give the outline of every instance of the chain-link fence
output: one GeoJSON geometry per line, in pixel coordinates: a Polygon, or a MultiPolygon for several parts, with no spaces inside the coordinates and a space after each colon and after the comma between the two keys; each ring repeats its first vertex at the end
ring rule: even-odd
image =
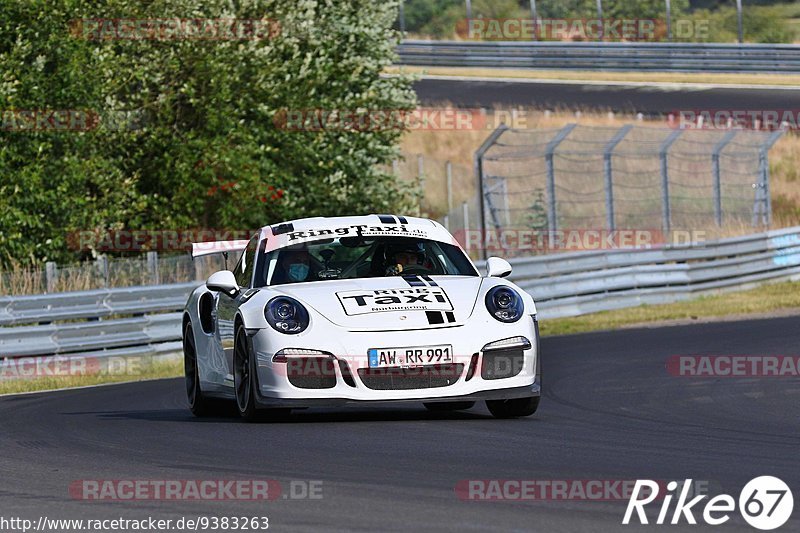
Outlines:
{"type": "MultiPolygon", "coordinates": [[[[585,126],[570,124],[560,129],[516,130],[502,126],[491,135],[475,155],[483,199],[480,221],[476,228],[484,232],[524,229],[548,233],[578,229],[606,230],[657,230],[666,235],[677,229],[768,227],[771,221],[768,152],[783,132],[739,130],[688,130],[627,125],[620,127],[585,126]]],[[[452,220],[459,216],[455,208],[448,217],[452,220]]]]}

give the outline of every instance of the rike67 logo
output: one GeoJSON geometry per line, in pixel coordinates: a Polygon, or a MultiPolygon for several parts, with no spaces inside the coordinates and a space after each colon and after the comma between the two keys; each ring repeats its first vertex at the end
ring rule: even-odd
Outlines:
{"type": "MultiPolygon", "coordinates": [[[[644,507],[662,497],[661,506],[655,523],[661,525],[668,523],[675,525],[685,520],[687,524],[697,524],[694,512],[700,513],[700,502],[709,496],[702,494],[689,498],[693,480],[687,478],[681,488],[675,480],[666,485],[666,494],[659,494],[659,484],[651,480],[637,480],[632,493],[623,519],[622,524],[630,524],[635,512],[640,525],[650,523],[644,507]],[[670,519],[670,509],[673,499],[678,496],[670,519]]],[[[745,521],[753,527],[762,530],[773,530],[785,524],[791,516],[794,504],[791,490],[781,479],[770,476],[760,476],[749,481],[742,490],[738,499],[738,509],[745,521]]],[[[702,508],[702,520],[708,525],[720,525],[730,520],[730,514],[737,510],[737,503],[733,496],[722,494],[710,498],[702,508]]]]}

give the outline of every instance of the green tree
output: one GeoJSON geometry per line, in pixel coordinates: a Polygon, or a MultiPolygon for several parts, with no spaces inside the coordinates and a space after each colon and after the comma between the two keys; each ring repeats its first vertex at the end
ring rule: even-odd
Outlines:
{"type": "Polygon", "coordinates": [[[281,128],[280,116],[291,110],[331,110],[412,109],[416,100],[407,77],[382,78],[382,69],[394,59],[396,4],[366,0],[210,0],[201,5],[189,0],[136,1],[132,0],[35,0],[0,3],[0,110],[47,109],[97,110],[102,118],[100,126],[88,132],[40,132],[0,130],[0,260],[67,260],[75,256],[68,248],[67,235],[79,229],[172,229],[198,227],[252,228],[293,217],[387,211],[407,208],[407,193],[382,167],[399,154],[396,145],[403,127],[360,131],[322,130],[291,131],[281,128]],[[235,40],[165,39],[98,39],[90,24],[76,25],[75,20],[96,19],[269,19],[279,21],[280,31],[270,38],[235,40]]]}

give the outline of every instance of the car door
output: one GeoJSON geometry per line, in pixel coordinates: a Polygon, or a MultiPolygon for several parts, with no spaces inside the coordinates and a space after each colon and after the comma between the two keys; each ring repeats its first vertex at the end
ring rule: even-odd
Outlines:
{"type": "Polygon", "coordinates": [[[228,369],[228,374],[226,378],[226,384],[233,382],[233,352],[235,331],[234,330],[234,323],[236,312],[246,292],[251,286],[255,263],[258,243],[258,235],[254,235],[232,271],[241,290],[232,298],[226,295],[220,294],[218,299],[217,310],[217,322],[218,333],[228,369]]]}

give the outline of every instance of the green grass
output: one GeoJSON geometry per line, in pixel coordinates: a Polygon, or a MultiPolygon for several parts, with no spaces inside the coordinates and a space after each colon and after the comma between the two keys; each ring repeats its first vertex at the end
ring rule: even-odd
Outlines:
{"type": "Polygon", "coordinates": [[[113,383],[129,382],[178,377],[183,375],[184,371],[182,358],[176,358],[172,360],[164,360],[144,365],[137,371],[135,376],[127,374],[111,374],[103,373],[95,375],[77,376],[54,376],[31,378],[10,379],[0,380],[0,394],[8,394],[70,388],[113,383]]]}
{"type": "Polygon", "coordinates": [[[767,285],[746,291],[726,293],[663,305],[647,305],[619,310],[595,313],[576,317],[540,321],[540,329],[542,336],[560,335],[602,330],[612,330],[631,325],[644,325],[673,320],[713,319],[741,315],[762,314],[795,309],[800,312],[800,282],[784,282],[767,285]]]}
{"type": "Polygon", "coordinates": [[[800,84],[800,76],[793,74],[764,74],[708,73],[704,74],[671,72],[626,72],[563,70],[541,70],[481,67],[480,68],[450,67],[390,66],[385,69],[385,74],[405,73],[423,75],[474,77],[519,78],[577,81],[640,82],[652,84],[659,83],[693,83],[727,85],[733,84],[754,85],[776,85],[794,86],[800,84]]]}

